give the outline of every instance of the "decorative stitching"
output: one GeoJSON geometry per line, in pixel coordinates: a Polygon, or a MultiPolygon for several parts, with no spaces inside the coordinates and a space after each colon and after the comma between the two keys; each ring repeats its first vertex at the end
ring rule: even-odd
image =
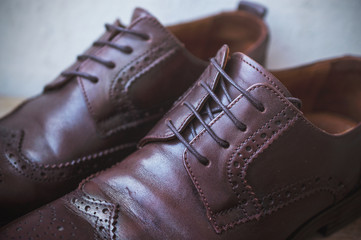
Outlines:
{"type": "Polygon", "coordinates": [[[95,199],[92,197],[90,197],[82,191],[80,196],[79,193],[73,194],[70,200],[70,195],[68,198],[68,202],[73,205],[73,206],[84,214],[92,218],[96,218],[92,222],[94,223],[94,227],[99,235],[103,235],[105,234],[109,237],[113,236],[113,240],[114,239],[117,219],[119,215],[119,205],[117,204],[111,203],[104,200],[95,199]]]}
{"type": "MultiPolygon", "coordinates": [[[[128,28],[131,29],[139,23],[142,22],[151,22],[164,33],[166,33],[165,41],[160,46],[171,44],[170,49],[171,47],[174,51],[181,46],[178,40],[173,37],[168,31],[166,31],[158,21],[152,17],[140,17],[131,23],[128,28]],[[173,41],[170,43],[168,40],[170,39],[173,41]]],[[[124,69],[128,67],[133,63],[140,59],[141,57],[150,52],[158,53],[153,49],[149,49],[151,50],[146,51],[138,57],[130,62],[121,69],[115,76],[111,81],[111,84],[109,90],[109,94],[111,97],[113,104],[117,105],[114,96],[113,91],[114,93],[115,83],[116,79],[118,79],[120,74],[124,69]]],[[[111,118],[106,118],[100,121],[95,115],[95,113],[88,96],[84,85],[82,81],[78,81],[82,83],[81,84],[83,94],[89,110],[91,114],[94,118],[95,122],[105,121],[111,118]]],[[[116,128],[109,130],[104,134],[107,136],[119,131],[122,128],[118,126],[116,128]]],[[[127,106],[133,108],[130,100],[122,102],[122,106],[127,106]]],[[[118,41],[125,33],[119,33],[112,41],[118,41]]],[[[105,47],[105,46],[95,51],[94,54],[97,55],[101,54],[105,47]]],[[[89,60],[86,60],[80,64],[79,69],[85,66],[89,60]]],[[[150,66],[152,66],[152,62],[151,64],[150,66]]],[[[164,61],[165,59],[161,60],[164,61]]],[[[148,71],[152,68],[151,67],[148,71]]],[[[153,117],[156,118],[157,116],[153,117]]]]}
{"type": "Polygon", "coordinates": [[[269,76],[264,73],[259,69],[247,61],[242,58],[241,60],[253,68],[258,72],[264,76],[262,77],[265,77],[276,89],[284,95],[285,95],[284,91],[281,89],[280,89],[278,85],[274,83],[274,82],[269,76]]]}
{"type": "MultiPolygon", "coordinates": [[[[285,95],[284,91],[281,89],[279,87],[269,76],[264,73],[259,69],[250,63],[243,59],[241,59],[242,61],[254,69],[258,72],[264,77],[280,92],[284,95],[285,95]]],[[[165,138],[166,138],[174,136],[174,134],[170,132],[162,134],[154,134],[149,137],[151,137],[160,138],[158,137],[165,138]]],[[[164,115],[164,119],[165,118],[173,113],[175,106],[169,111],[169,112],[164,115]]],[[[189,115],[188,115],[182,123],[182,124],[188,119],[191,114],[189,115]]],[[[189,92],[188,94],[184,96],[184,100],[190,92],[191,92],[189,88],[189,92]]],[[[145,140],[143,145],[147,143],[148,141],[145,140]]],[[[194,86],[193,85],[192,90],[196,85],[195,83],[194,86]]],[[[200,79],[203,77],[201,76],[199,79],[200,79]]],[[[148,137],[147,135],[146,137],[148,137]]],[[[218,77],[218,74],[217,75],[218,77]]],[[[182,125],[181,126],[182,128],[182,125]]]]}
{"type": "MultiPolygon", "coordinates": [[[[247,183],[246,176],[247,171],[249,164],[251,164],[250,160],[253,159],[256,154],[260,154],[258,152],[260,148],[257,148],[247,160],[242,168],[242,176],[244,187],[248,194],[253,197],[251,202],[255,205],[257,212],[257,213],[253,215],[251,219],[258,219],[262,216],[262,212],[263,210],[258,198],[257,199],[256,193],[252,190],[252,186],[251,186],[247,183]]],[[[297,116],[296,116],[286,123],[285,126],[281,127],[278,131],[271,135],[271,137],[261,145],[261,148],[269,143],[274,141],[276,137],[280,136],[284,130],[289,128],[291,124],[293,124],[297,118],[297,116]]],[[[250,217],[250,216],[247,217],[227,224],[223,226],[222,227],[223,231],[233,227],[238,224],[241,223],[247,222],[250,217]]],[[[235,192],[234,188],[231,190],[235,192]]],[[[239,195],[236,193],[238,198],[239,195]]]]}
{"type": "MultiPolygon", "coordinates": [[[[36,181],[44,181],[49,182],[62,180],[62,181],[73,178],[78,176],[66,176],[64,172],[61,172],[57,174],[48,174],[44,171],[59,171],[59,170],[77,166],[77,165],[92,161],[101,158],[111,157],[115,153],[125,149],[131,148],[136,146],[136,143],[129,143],[117,146],[95,153],[84,156],[74,160],[64,162],[57,164],[37,164],[28,159],[22,152],[22,144],[24,137],[24,132],[20,130],[20,138],[17,144],[17,148],[16,153],[10,150],[6,149],[4,152],[5,158],[10,166],[20,174],[28,178],[32,179],[36,181]],[[37,173],[40,177],[35,177],[33,173],[37,173]],[[39,169],[44,170],[39,173],[39,169]]],[[[12,133],[13,139],[19,134],[12,133]]]]}
{"type": "MultiPolygon", "coordinates": [[[[185,149],[184,154],[184,156],[185,162],[195,184],[199,192],[208,211],[207,212],[209,219],[213,224],[215,228],[216,231],[218,232],[222,231],[223,227],[224,226],[220,227],[219,225],[216,221],[214,212],[212,211],[210,207],[207,199],[194,174],[188,161],[187,154],[187,149],[185,149]]],[[[256,85],[248,91],[252,91],[258,88],[262,87],[268,89],[272,93],[276,95],[286,106],[284,108],[290,107],[290,110],[295,113],[292,107],[275,91],[267,86],[263,85],[256,85]]],[[[256,194],[251,190],[252,188],[249,189],[247,185],[246,191],[247,190],[249,194],[254,195],[253,202],[254,205],[257,206],[257,212],[259,213],[252,216],[247,217],[249,218],[254,218],[258,219],[260,216],[259,211],[260,213],[260,206],[256,197],[256,194]]],[[[190,144],[194,144],[205,132],[204,128],[190,143],[190,144]]],[[[222,111],[217,117],[212,120],[209,124],[210,128],[221,116],[225,115],[222,111]]],[[[228,106],[229,109],[241,99],[244,96],[240,95],[228,106]]],[[[289,127],[289,125],[286,125],[282,128],[284,129],[289,127]]],[[[293,121],[297,116],[297,115],[293,117],[293,121]]],[[[252,136],[247,138],[249,140],[252,136]]],[[[245,184],[246,186],[246,181],[245,184]]]]}
{"type": "MultiPolygon", "coordinates": [[[[167,33],[166,41],[171,37],[173,42],[165,41],[160,45],[156,48],[149,49],[136,58],[131,61],[124,66],[118,72],[115,76],[111,81],[111,86],[109,92],[112,102],[115,106],[123,106],[121,108],[136,109],[133,105],[131,100],[128,97],[127,91],[122,91],[127,94],[122,95],[121,105],[117,102],[115,89],[117,89],[117,80],[121,79],[121,74],[124,74],[124,70],[128,68],[132,69],[131,65],[139,62],[141,58],[142,58],[150,53],[154,53],[158,55],[157,58],[161,60],[159,62],[153,61],[148,61],[146,67],[139,72],[135,71],[135,75],[129,78],[129,80],[124,83],[127,88],[141,76],[159,64],[165,61],[173,55],[180,47],[178,42],[164,29],[161,26],[154,18],[140,18],[134,22],[130,27],[131,28],[141,21],[145,21],[155,23],[162,31],[167,33]],[[159,49],[163,49],[163,51],[168,51],[168,53],[164,55],[159,49]]],[[[119,124],[115,127],[105,131],[101,129],[102,134],[107,137],[115,133],[128,128],[142,123],[143,122],[135,124],[134,122],[131,124],[119,125],[119,124]]],[[[95,118],[95,121],[100,124],[103,122],[109,121],[113,118],[119,117],[119,114],[104,118],[103,119],[95,118]]],[[[144,122],[148,122],[160,117],[163,112],[154,115],[144,122]]],[[[95,114],[91,107],[87,95],[86,100],[89,104],[89,109],[94,117],[95,117],[95,114]]],[[[144,113],[144,115],[149,115],[147,111],[141,110],[140,113],[144,113]]],[[[123,34],[119,34],[115,40],[116,42],[123,34]]],[[[164,108],[164,106],[161,106],[160,109],[164,108]]],[[[85,96],[87,94],[84,89],[85,96]]]]}
{"type": "Polygon", "coordinates": [[[118,71],[118,72],[112,81],[112,88],[111,97],[114,98],[116,97],[113,94],[116,85],[121,83],[127,90],[135,80],[159,64],[164,62],[177,52],[180,47],[172,43],[166,41],[155,47],[149,49],[131,61],[118,71]],[[144,62],[146,57],[152,57],[157,60],[150,61],[149,59],[147,62],[150,62],[141,67],[142,70],[140,71],[133,70],[134,74],[130,76],[128,80],[125,80],[120,77],[121,74],[125,75],[125,69],[133,67],[133,62],[136,65],[140,63],[140,62],[144,62]],[[139,60],[143,58],[143,61],[139,60]]]}
{"type": "Polygon", "coordinates": [[[126,80],[119,75],[125,74],[124,70],[132,65],[128,64],[122,68],[117,75],[116,79],[120,80],[119,82],[115,83],[112,89],[116,89],[116,84],[122,84],[121,88],[125,88],[120,92],[116,94],[115,91],[112,91],[112,100],[116,101],[115,97],[122,97],[120,101],[122,103],[117,105],[122,107],[123,111],[115,115],[110,116],[102,120],[96,120],[97,124],[102,124],[106,122],[120,117],[124,117],[125,111],[129,112],[136,111],[130,116],[139,115],[138,120],[125,123],[119,123],[116,127],[106,130],[105,131],[101,130],[102,134],[107,137],[122,130],[140,125],[159,118],[163,115],[164,109],[168,103],[166,103],[156,109],[154,114],[150,113],[155,109],[142,110],[144,109],[137,109],[132,103],[129,97],[127,89],[140,77],[151,70],[156,66],[163,63],[171,57],[178,51],[177,46],[171,46],[167,48],[163,47],[169,43],[165,42],[156,48],[153,48],[149,50],[144,54],[133,60],[131,63],[136,62],[136,63],[148,53],[152,54],[156,53],[156,60],[152,61],[147,65],[143,66],[140,71],[134,70],[133,69],[134,75],[129,75],[126,80]],[[162,48],[166,53],[158,51],[162,48]],[[142,118],[141,114],[147,117],[146,118],[142,118]]]}
{"type": "MultiPolygon", "coordinates": [[[[73,197],[71,201],[68,201],[73,204],[77,201],[72,200],[74,199],[78,200],[80,199],[84,200],[91,204],[94,204],[104,206],[111,206],[112,211],[110,212],[108,220],[108,226],[107,226],[109,237],[112,236],[112,239],[116,239],[116,223],[117,225],[120,209],[120,205],[104,200],[99,199],[89,195],[90,194],[86,193],[84,188],[86,183],[88,183],[90,180],[104,172],[106,170],[103,170],[94,174],[93,174],[82,181],[79,185],[78,190],[79,190],[81,194],[82,195],[76,198],[73,197]]],[[[103,229],[100,227],[104,225],[99,226],[99,222],[103,222],[101,221],[96,220],[96,225],[95,227],[97,232],[102,232],[105,228],[103,229]]],[[[99,215],[95,216],[97,214],[93,214],[89,216],[96,217],[99,215]]],[[[120,163],[118,163],[114,165],[118,165],[120,163]]]]}
{"type": "MultiPolygon", "coordinates": [[[[166,39],[164,40],[171,39],[179,46],[180,46],[179,41],[175,38],[167,31],[164,28],[154,17],[142,17],[137,19],[130,24],[128,28],[131,29],[139,23],[143,21],[146,22],[150,22],[155,24],[157,28],[167,35],[166,39]]],[[[115,80],[118,78],[121,71],[120,71],[115,75],[118,77],[113,78],[113,80],[111,82],[111,86],[112,86],[109,90],[110,97],[111,95],[112,97],[112,92],[115,80]]],[[[117,35],[113,41],[118,41],[125,33],[122,32],[117,35]]],[[[145,55],[146,53],[151,51],[152,50],[147,50],[149,51],[144,52],[141,56],[145,55]]],[[[168,43],[167,42],[166,40],[164,44],[168,43]]]]}
{"type": "MultiPolygon", "coordinates": [[[[260,211],[260,206],[258,202],[258,200],[255,193],[251,190],[253,188],[249,185],[247,185],[247,180],[245,179],[246,173],[247,168],[243,168],[249,163],[248,160],[252,159],[257,153],[258,155],[258,150],[260,149],[268,143],[268,141],[266,141],[261,145],[259,145],[256,149],[252,149],[252,153],[249,157],[243,158],[244,163],[242,169],[242,175],[241,182],[243,186],[242,187],[247,190],[248,194],[252,197],[252,201],[257,211],[260,211]]],[[[232,158],[233,160],[235,154],[241,150],[243,146],[258,134],[265,128],[269,126],[271,122],[285,111],[286,107],[283,109],[273,117],[266,123],[245,140],[236,148],[235,147],[235,151],[227,162],[227,169],[228,181],[231,186],[233,181],[232,178],[233,174],[231,171],[231,166],[232,158]]],[[[241,203],[240,194],[236,192],[235,188],[231,188],[232,190],[237,196],[239,203],[240,205],[241,203]]],[[[279,128],[278,130],[269,137],[267,135],[267,139],[271,139],[283,128],[279,128]]]]}
{"type": "Polygon", "coordinates": [[[80,84],[81,88],[83,94],[87,105],[89,110],[90,114],[95,117],[95,113],[92,106],[90,102],[86,91],[82,80],[78,77],[76,77],[79,84],[80,84]]]}
{"type": "MultiPolygon", "coordinates": [[[[305,194],[307,195],[309,191],[317,191],[318,189],[322,189],[330,191],[334,195],[334,199],[336,202],[336,194],[341,191],[344,187],[343,182],[336,179],[330,177],[327,179],[322,179],[322,181],[320,177],[314,177],[295,182],[287,185],[271,192],[262,198],[262,205],[264,209],[267,208],[267,200],[272,199],[273,202],[276,197],[281,204],[283,199],[279,199],[286,194],[286,198],[291,199],[287,201],[292,200],[291,195],[295,195],[293,193],[304,192],[293,197],[296,198],[305,194]]],[[[274,202],[269,206],[273,206],[270,209],[278,207],[274,202]]]]}
{"type": "MultiPolygon", "coordinates": [[[[289,184],[281,188],[270,193],[262,198],[262,201],[261,205],[264,206],[258,216],[265,216],[277,211],[295,202],[303,199],[319,192],[326,191],[333,195],[335,200],[338,193],[342,192],[344,190],[344,186],[342,182],[332,178],[333,179],[323,180],[328,182],[323,184],[315,182],[320,187],[313,187],[308,190],[303,190],[303,193],[295,196],[293,198],[289,197],[289,201],[281,202],[278,205],[274,203],[270,209],[265,206],[265,200],[270,198],[270,196],[279,194],[285,191],[291,191],[288,189],[292,189],[296,186],[301,184],[305,184],[311,181],[313,182],[318,181],[322,181],[317,177],[313,177],[315,178],[310,178],[305,180],[299,181],[295,183],[289,184]]],[[[222,226],[222,230],[226,230],[230,229],[239,224],[248,222],[252,220],[257,219],[257,215],[254,215],[247,218],[242,218],[222,226]]],[[[214,214],[220,216],[225,215],[230,212],[228,208],[226,211],[222,211],[214,214]]],[[[239,204],[236,206],[231,209],[233,210],[239,208],[239,204]]]]}
{"type": "MultiPolygon", "coordinates": [[[[176,108],[174,108],[178,105],[182,99],[186,99],[195,87],[200,87],[199,85],[200,79],[202,79],[203,78],[206,71],[206,69],[199,78],[193,85],[192,87],[187,90],[185,94],[180,97],[175,103],[173,107],[165,114],[163,118],[167,119],[166,117],[172,114],[176,108]]],[[[174,136],[175,135],[171,132],[167,132],[169,133],[159,134],[154,134],[150,136],[152,137],[157,137],[166,138],[174,136]]],[[[189,113],[183,120],[178,128],[178,130],[183,128],[183,126],[189,119],[193,114],[191,113],[189,113]]],[[[209,95],[207,92],[200,100],[195,108],[198,109],[199,106],[202,105],[205,98],[209,97],[209,95]]],[[[215,82],[219,75],[219,73],[217,72],[214,78],[213,82],[215,82]]],[[[215,85],[216,84],[213,84],[213,88],[215,85]]],[[[214,67],[210,65],[209,67],[214,67]]],[[[147,143],[147,141],[143,142],[146,143],[147,143]]]]}
{"type": "Polygon", "coordinates": [[[57,164],[51,164],[53,165],[47,164],[37,164],[29,161],[26,157],[22,152],[20,146],[18,150],[20,152],[19,153],[23,159],[25,161],[30,165],[31,165],[37,168],[49,169],[50,168],[54,169],[55,168],[64,168],[76,165],[87,161],[94,160],[100,157],[104,157],[118,151],[128,148],[135,147],[137,143],[126,143],[128,144],[124,144],[109,148],[96,153],[90,154],[79,158],[75,160],[68,161],[57,164]]]}
{"type": "MultiPolygon", "coordinates": [[[[215,221],[216,216],[224,215],[235,209],[240,209],[244,212],[243,204],[239,204],[233,208],[215,213],[211,210],[208,202],[196,178],[195,177],[187,158],[187,148],[184,153],[185,162],[187,167],[204,202],[207,209],[207,214],[210,220],[218,231],[227,230],[232,228],[236,225],[250,221],[278,210],[294,202],[320,191],[329,191],[334,197],[337,191],[334,187],[325,186],[327,187],[319,187],[311,190],[310,192],[297,196],[289,201],[278,206],[272,209],[264,210],[266,209],[260,209],[261,205],[257,202],[259,206],[258,213],[253,215],[242,218],[222,226],[221,226],[215,221]]],[[[266,87],[274,93],[286,106],[281,111],[249,137],[245,140],[235,149],[227,163],[228,174],[229,178],[228,183],[233,184],[230,180],[233,174],[231,172],[231,163],[235,155],[247,141],[255,137],[255,135],[261,133],[262,130],[279,116],[282,115],[286,118],[285,112],[286,110],[290,111],[295,115],[291,118],[287,118],[286,124],[277,131],[273,132],[271,136],[267,135],[266,141],[255,149],[253,147],[253,153],[245,159],[245,164],[242,168],[242,172],[244,173],[244,184],[247,184],[246,177],[247,169],[252,162],[250,161],[259,151],[263,146],[275,140],[273,139],[279,136],[280,132],[287,128],[298,119],[304,120],[304,118],[286,101],[276,92],[266,87]]],[[[204,128],[191,142],[192,145],[204,132],[204,128]]],[[[212,126],[224,113],[220,113],[209,125],[212,126]]],[[[244,188],[249,192],[247,193],[255,194],[249,185],[244,188]]],[[[229,108],[235,104],[240,98],[230,104],[229,108]]],[[[235,192],[233,188],[231,189],[235,192]]]]}

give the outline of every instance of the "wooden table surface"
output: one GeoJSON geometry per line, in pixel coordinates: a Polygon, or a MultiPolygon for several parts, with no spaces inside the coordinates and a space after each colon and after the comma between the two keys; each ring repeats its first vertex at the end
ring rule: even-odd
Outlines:
{"type": "MultiPolygon", "coordinates": [[[[322,236],[317,234],[314,236],[308,239],[309,240],[361,240],[361,218],[359,218],[359,219],[350,224],[337,232],[326,238],[322,236]]],[[[22,100],[23,99],[18,98],[0,97],[0,117],[1,117],[18,105],[22,100]]]]}

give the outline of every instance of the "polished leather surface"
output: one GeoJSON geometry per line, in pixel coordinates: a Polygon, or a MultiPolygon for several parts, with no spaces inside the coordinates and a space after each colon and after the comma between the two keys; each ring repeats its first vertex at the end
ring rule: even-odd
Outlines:
{"type": "Polygon", "coordinates": [[[200,78],[183,96],[140,143],[140,149],[113,167],[84,180],[76,191],[15,221],[0,231],[0,237],[5,239],[13,237],[59,239],[225,239],[286,239],[320,213],[336,204],[341,202],[359,188],[361,173],[361,123],[360,101],[361,89],[361,58],[348,57],[326,61],[290,70],[275,72],[282,82],[249,57],[241,53],[235,53],[229,58],[229,49],[225,46],[219,50],[215,59],[240,87],[244,88],[264,105],[265,111],[259,111],[239,92],[227,85],[232,100],[226,107],[248,127],[245,131],[239,131],[223,110],[208,124],[218,136],[228,141],[230,145],[227,149],[219,146],[206,130],[197,124],[193,114],[185,109],[184,102],[188,101],[199,111],[211,101],[209,96],[199,84],[205,81],[225,104],[226,98],[219,89],[221,76],[213,65],[209,65],[200,78]],[[195,157],[164,125],[171,119],[174,125],[198,152],[209,159],[210,163],[206,166],[200,163],[195,157]],[[304,113],[291,101],[292,96],[301,98],[304,103],[304,113]],[[312,116],[314,121],[338,133],[331,133],[309,121],[308,116],[312,116]],[[196,125],[197,135],[191,138],[189,125],[196,125]]]}
{"type": "MultiPolygon", "coordinates": [[[[129,55],[108,46],[92,46],[84,53],[96,56],[115,63],[115,67],[110,69],[95,61],[88,60],[75,62],[67,71],[80,71],[98,77],[99,81],[95,83],[81,77],[68,77],[60,76],[46,86],[44,92],[40,95],[28,100],[0,121],[0,222],[4,222],[65,194],[76,187],[80,181],[90,174],[110,166],[119,161],[136,149],[137,142],[144,136],[171,105],[199,76],[206,66],[207,57],[194,51],[201,40],[208,38],[208,47],[218,48],[221,40],[227,42],[239,50],[247,52],[263,61],[268,39],[267,28],[259,16],[244,10],[218,14],[204,19],[172,26],[165,29],[152,15],[141,9],[135,9],[131,23],[127,29],[147,34],[149,39],[145,40],[130,34],[117,32],[110,30],[100,37],[97,41],[110,41],[115,44],[129,46],[134,50],[129,55]],[[198,29],[207,26],[212,32],[199,34],[185,31],[184,27],[198,29]],[[217,26],[230,25],[228,35],[224,31],[217,35],[217,26]],[[240,31],[239,37],[235,36],[234,30],[240,31]],[[187,41],[184,47],[183,38],[187,41]]],[[[115,26],[123,26],[116,20],[115,26]]]]}

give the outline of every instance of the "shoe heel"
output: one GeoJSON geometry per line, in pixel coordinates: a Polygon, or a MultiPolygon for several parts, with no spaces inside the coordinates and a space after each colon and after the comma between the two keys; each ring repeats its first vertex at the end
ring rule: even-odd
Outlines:
{"type": "Polygon", "coordinates": [[[331,235],[332,234],[357,219],[361,214],[361,190],[358,190],[357,192],[353,194],[350,198],[342,202],[333,209],[331,211],[333,212],[328,216],[329,218],[329,223],[325,225],[318,230],[322,235],[327,236],[331,235]]]}
{"type": "Polygon", "coordinates": [[[361,214],[361,189],[360,189],[345,199],[334,206],[326,210],[311,220],[306,224],[296,231],[289,237],[286,239],[291,240],[302,240],[314,235],[316,231],[325,236],[328,236],[342,228],[351,222],[357,219],[361,214]]]}

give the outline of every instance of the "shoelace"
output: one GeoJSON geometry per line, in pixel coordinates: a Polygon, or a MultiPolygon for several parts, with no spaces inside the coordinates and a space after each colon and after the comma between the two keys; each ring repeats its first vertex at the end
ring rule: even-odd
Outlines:
{"type": "MultiPolygon", "coordinates": [[[[224,110],[224,112],[240,131],[246,131],[247,127],[246,125],[237,119],[234,115],[221,101],[207,84],[203,82],[199,83],[209,94],[209,95],[215,102],[219,107],[211,108],[208,101],[205,105],[205,109],[202,113],[198,113],[196,109],[188,102],[185,101],[182,105],[186,106],[194,115],[198,119],[200,123],[204,128],[210,135],[222,148],[227,148],[231,145],[227,141],[218,137],[215,133],[203,119],[201,115],[207,114],[211,121],[214,119],[214,115],[224,110]]],[[[216,61],[213,57],[211,60],[212,64],[222,76],[219,81],[220,86],[226,97],[229,104],[232,100],[227,90],[225,85],[224,80],[230,84],[238,90],[258,111],[263,112],[265,109],[262,103],[251,95],[247,90],[241,87],[232,80],[232,79],[222,68],[216,61]]],[[[198,152],[181,134],[176,128],[171,120],[168,120],[167,125],[169,128],[175,135],[185,146],[198,160],[198,161],[204,165],[209,165],[209,160],[198,152]]],[[[298,99],[293,97],[288,97],[289,101],[290,101],[298,107],[300,108],[302,102],[298,99]]],[[[194,125],[192,120],[189,126],[193,137],[197,135],[194,125]]]]}
{"type": "MultiPolygon", "coordinates": [[[[109,24],[105,24],[105,27],[107,31],[111,31],[120,32],[131,34],[140,38],[144,40],[148,40],[149,36],[146,34],[135,31],[118,26],[113,25],[109,24]]],[[[79,55],[77,58],[78,61],[84,61],[87,59],[89,59],[105,66],[111,69],[116,67],[116,64],[112,61],[108,61],[94,55],[84,54],[83,55],[79,55]]],[[[97,41],[93,43],[93,46],[108,46],[118,50],[124,53],[128,54],[132,53],[133,49],[129,46],[125,46],[116,44],[110,41],[97,41]]],[[[77,71],[66,71],[61,73],[62,76],[67,77],[74,77],[76,76],[84,78],[89,80],[94,83],[98,82],[98,77],[87,73],[85,72],[80,72],[76,70],[77,71]]]]}

